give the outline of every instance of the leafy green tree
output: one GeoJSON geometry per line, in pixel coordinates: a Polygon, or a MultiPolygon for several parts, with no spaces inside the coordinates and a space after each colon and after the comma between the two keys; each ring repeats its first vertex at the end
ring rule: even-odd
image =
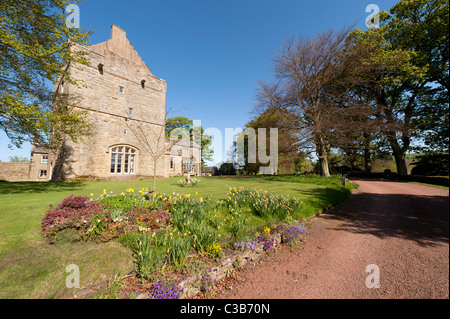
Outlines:
{"type": "Polygon", "coordinates": [[[74,50],[74,44],[87,45],[87,39],[91,32],[66,25],[66,7],[71,3],[79,4],[79,1],[59,0],[1,0],[0,5],[0,128],[8,137],[13,146],[19,147],[25,142],[32,142],[40,144],[48,143],[51,129],[57,129],[63,135],[76,140],[89,132],[87,123],[81,113],[70,112],[71,105],[62,103],[68,99],[57,98],[54,91],[53,84],[63,77],[70,83],[81,85],[80,81],[72,77],[67,70],[68,63],[75,63],[88,64],[85,54],[79,50],[74,50]]]}
{"type": "Polygon", "coordinates": [[[30,159],[28,157],[16,156],[10,156],[9,158],[9,162],[15,162],[26,163],[30,162],[30,159]]]}
{"type": "MultiPolygon", "coordinates": [[[[434,133],[445,131],[445,123],[448,123],[448,103],[437,103],[438,99],[448,95],[448,2],[444,0],[402,0],[390,9],[390,13],[384,12],[380,13],[381,27],[366,31],[354,30],[348,39],[355,44],[357,55],[361,57],[359,67],[356,71],[360,75],[354,78],[359,85],[366,87],[379,130],[389,144],[397,166],[397,172],[401,175],[407,175],[406,154],[412,147],[413,141],[424,137],[424,131],[437,124],[438,128],[434,129],[434,133]],[[365,54],[361,54],[361,48],[365,48],[365,54]],[[429,107],[438,104],[437,108],[429,107]]],[[[432,133],[428,140],[436,139],[436,134],[432,133]]]]}
{"type": "Polygon", "coordinates": [[[195,142],[201,146],[201,155],[202,167],[206,166],[206,161],[210,161],[213,159],[212,140],[212,136],[204,134],[204,129],[200,126],[193,127],[193,121],[185,117],[180,116],[178,117],[168,118],[166,121],[166,129],[165,134],[169,137],[175,137],[180,139],[185,138],[189,138],[188,134],[193,133],[195,142]]]}

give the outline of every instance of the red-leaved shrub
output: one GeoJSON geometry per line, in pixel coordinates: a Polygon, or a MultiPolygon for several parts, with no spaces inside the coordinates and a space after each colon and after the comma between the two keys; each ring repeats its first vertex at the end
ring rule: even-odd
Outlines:
{"type": "Polygon", "coordinates": [[[98,214],[106,214],[101,204],[97,202],[90,202],[88,197],[71,195],[65,199],[55,207],[51,207],[46,213],[41,222],[41,226],[43,235],[53,241],[55,240],[56,233],[61,230],[67,228],[73,228],[82,231],[89,227],[91,223],[92,217],[98,214]]]}

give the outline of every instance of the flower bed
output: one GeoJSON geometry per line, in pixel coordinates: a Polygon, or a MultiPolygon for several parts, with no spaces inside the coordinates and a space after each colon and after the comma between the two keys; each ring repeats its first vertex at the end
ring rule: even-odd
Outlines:
{"type": "Polygon", "coordinates": [[[97,197],[70,196],[55,207],[50,207],[42,220],[42,234],[53,242],[58,240],[60,232],[69,228],[78,233],[80,240],[107,241],[117,237],[123,245],[132,250],[136,258],[136,271],[138,276],[147,282],[153,282],[154,291],[147,291],[148,297],[159,298],[190,296],[195,289],[202,289],[205,293],[210,292],[214,281],[223,278],[230,269],[237,268],[246,262],[247,258],[256,258],[280,242],[287,243],[300,239],[306,231],[305,225],[296,223],[302,202],[296,199],[265,191],[231,188],[226,200],[216,201],[193,194],[151,194],[145,189],[137,191],[129,189],[119,194],[109,193],[105,190],[97,197]],[[215,267],[208,275],[203,272],[206,266],[215,267]],[[167,276],[173,277],[167,282],[167,276]],[[185,291],[177,290],[184,287],[185,291]]]}

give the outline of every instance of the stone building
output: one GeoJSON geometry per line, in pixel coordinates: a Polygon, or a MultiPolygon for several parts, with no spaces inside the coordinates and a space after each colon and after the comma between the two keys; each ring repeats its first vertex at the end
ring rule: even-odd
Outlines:
{"type": "Polygon", "coordinates": [[[199,145],[194,142],[193,136],[180,140],[170,139],[164,136],[166,111],[165,102],[167,83],[153,74],[126,37],[126,31],[112,24],[110,40],[87,47],[78,46],[77,49],[86,51],[91,65],[72,64],[68,66],[69,73],[76,79],[84,81],[82,86],[73,85],[62,77],[55,85],[56,92],[77,98],[77,104],[73,111],[81,111],[85,113],[93,128],[93,133],[87,141],[76,143],[67,138],[57,151],[46,150],[41,147],[33,147],[28,176],[28,180],[66,180],[80,178],[88,178],[104,180],[131,180],[153,176],[154,158],[157,157],[156,175],[160,177],[183,175],[183,163],[193,163],[194,176],[201,173],[201,150],[199,145]],[[145,132],[144,136],[140,136],[137,131],[145,132]],[[153,155],[148,149],[154,150],[153,155]]]}

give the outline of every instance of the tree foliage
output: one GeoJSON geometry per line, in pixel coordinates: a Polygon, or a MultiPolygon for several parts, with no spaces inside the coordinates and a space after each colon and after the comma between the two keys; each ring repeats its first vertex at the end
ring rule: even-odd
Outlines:
{"type": "Polygon", "coordinates": [[[8,137],[12,145],[19,147],[25,142],[33,142],[39,144],[48,143],[52,128],[75,140],[89,133],[88,126],[82,114],[70,112],[72,105],[66,98],[57,98],[55,94],[53,84],[63,77],[70,83],[81,85],[80,81],[74,78],[67,70],[67,66],[71,63],[89,64],[84,53],[79,50],[73,50],[74,44],[86,45],[88,37],[92,32],[84,31],[80,28],[71,28],[66,25],[65,9],[70,3],[79,3],[79,1],[57,0],[1,0],[0,5],[0,128],[8,137]]]}

